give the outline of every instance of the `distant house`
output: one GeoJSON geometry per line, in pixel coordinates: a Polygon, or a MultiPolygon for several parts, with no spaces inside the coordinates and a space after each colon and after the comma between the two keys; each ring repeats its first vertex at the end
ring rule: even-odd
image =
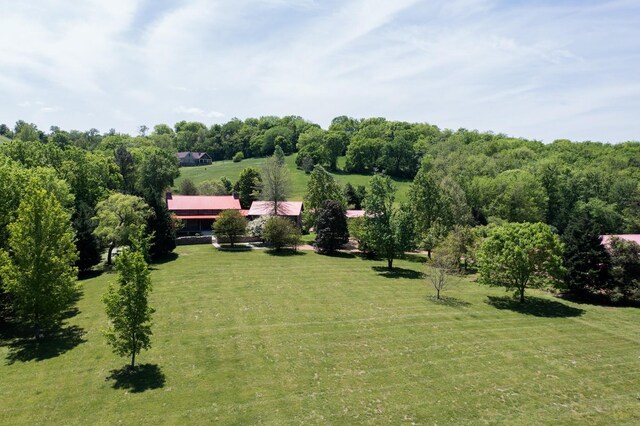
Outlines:
{"type": "Polygon", "coordinates": [[[351,218],[355,218],[364,217],[365,215],[365,210],[346,210],[346,216],[348,219],[351,218]]]}
{"type": "Polygon", "coordinates": [[[178,152],[176,155],[179,161],[179,165],[182,167],[186,166],[190,166],[207,165],[212,163],[212,158],[205,152],[178,152]]]}
{"type": "MultiPolygon", "coordinates": [[[[299,201],[287,201],[283,202],[279,202],[277,215],[287,217],[296,223],[300,227],[302,227],[302,220],[303,202],[299,201]]],[[[254,201],[251,206],[247,214],[250,219],[254,219],[262,216],[273,215],[274,213],[274,201],[254,201]]]]}
{"type": "Polygon", "coordinates": [[[177,232],[180,234],[192,235],[198,233],[203,234],[207,234],[211,233],[212,223],[217,219],[223,210],[234,209],[242,211],[239,200],[233,196],[188,196],[174,195],[167,193],[166,197],[167,207],[169,211],[182,221],[183,227],[177,232]]]}

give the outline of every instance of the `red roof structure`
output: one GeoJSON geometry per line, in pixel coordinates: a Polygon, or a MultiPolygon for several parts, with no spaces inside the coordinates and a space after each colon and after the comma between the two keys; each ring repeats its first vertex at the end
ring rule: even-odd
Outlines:
{"type": "Polygon", "coordinates": [[[617,238],[628,241],[634,242],[640,245],[640,234],[618,234],[616,235],[602,235],[602,243],[605,247],[609,247],[611,238],[617,238]]]}
{"type": "Polygon", "coordinates": [[[172,195],[167,201],[168,210],[173,211],[198,210],[219,211],[231,209],[241,210],[240,201],[232,196],[190,196],[172,195]]]}
{"type": "MultiPolygon", "coordinates": [[[[278,203],[278,215],[283,216],[300,216],[303,208],[303,202],[299,201],[286,201],[278,203]]],[[[254,201],[251,206],[247,216],[262,216],[269,215],[274,213],[274,201],[254,201]]]]}

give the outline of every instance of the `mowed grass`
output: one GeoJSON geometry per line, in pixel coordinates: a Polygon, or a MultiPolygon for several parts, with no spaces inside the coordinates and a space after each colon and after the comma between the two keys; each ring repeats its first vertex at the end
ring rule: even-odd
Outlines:
{"type": "Polygon", "coordinates": [[[111,353],[100,332],[107,324],[100,298],[116,275],[106,274],[83,281],[84,294],[78,304],[79,312],[66,323],[85,332],[81,339],[56,346],[56,350],[29,350],[6,341],[0,352],[0,418],[3,424],[256,424],[314,423],[319,424],[637,424],[640,420],[640,317],[638,309],[575,305],[535,291],[524,311],[509,301],[501,289],[482,287],[468,280],[459,281],[446,292],[448,303],[434,303],[418,262],[398,261],[396,271],[387,274],[382,262],[344,256],[328,257],[310,253],[276,257],[264,252],[218,252],[209,246],[187,246],[176,249],[178,259],[154,266],[152,304],[155,308],[153,348],[137,358],[146,368],[138,379],[108,378],[128,361],[111,353]]]}
{"type": "MultiPolygon", "coordinates": [[[[267,158],[250,158],[237,163],[228,160],[215,162],[211,165],[194,167],[186,167],[180,168],[180,176],[175,182],[174,189],[178,188],[182,180],[187,178],[198,184],[204,181],[213,180],[218,180],[223,176],[229,178],[233,183],[237,181],[243,168],[254,167],[260,171],[267,158]]],[[[296,154],[286,157],[286,164],[290,173],[291,179],[291,190],[290,199],[295,200],[302,200],[307,190],[307,184],[309,179],[309,175],[296,168],[295,162],[296,154]]],[[[372,175],[356,174],[343,173],[345,158],[341,157],[338,162],[338,172],[332,174],[336,181],[343,187],[348,181],[354,186],[363,185],[367,186],[372,175]]],[[[396,202],[400,203],[408,200],[408,191],[411,182],[407,180],[393,179],[397,188],[396,198],[396,202]]]]}

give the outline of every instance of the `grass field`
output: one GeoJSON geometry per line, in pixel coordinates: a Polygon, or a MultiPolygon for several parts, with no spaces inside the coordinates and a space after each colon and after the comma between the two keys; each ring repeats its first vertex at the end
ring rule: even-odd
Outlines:
{"type": "MultiPolygon", "coordinates": [[[[250,158],[234,164],[231,160],[215,162],[211,165],[194,167],[186,167],[180,168],[180,176],[175,183],[175,188],[178,188],[182,179],[189,178],[196,184],[208,180],[219,180],[223,175],[233,182],[237,181],[242,170],[248,167],[253,167],[260,170],[266,160],[265,158],[250,158]]],[[[306,192],[309,175],[296,168],[295,163],[296,154],[286,157],[286,163],[290,173],[292,184],[292,189],[290,198],[293,200],[302,200],[306,192]]],[[[353,174],[348,174],[340,171],[332,174],[338,183],[343,186],[348,182],[355,186],[360,185],[368,185],[371,175],[353,174]]],[[[396,185],[398,190],[396,194],[396,202],[406,202],[410,181],[394,179],[396,185]]],[[[339,158],[338,167],[341,171],[344,166],[345,157],[339,158]]]]}
{"type": "Polygon", "coordinates": [[[480,423],[533,424],[637,424],[640,420],[640,310],[578,305],[533,292],[524,310],[499,290],[460,280],[447,293],[448,303],[435,303],[429,296],[433,293],[420,275],[424,265],[414,261],[399,261],[393,274],[381,269],[384,263],[347,256],[325,257],[311,252],[288,256],[274,256],[262,251],[236,253],[218,252],[209,246],[179,246],[176,259],[154,266],[152,303],[155,307],[153,349],[138,356],[144,366],[136,379],[117,372],[128,361],[113,355],[99,332],[107,324],[100,298],[115,274],[106,274],[83,281],[84,293],[78,304],[78,312],[67,321],[67,336],[40,348],[9,338],[5,331],[0,354],[0,418],[3,424],[212,424],[299,423],[342,424],[459,424],[480,423]]]}

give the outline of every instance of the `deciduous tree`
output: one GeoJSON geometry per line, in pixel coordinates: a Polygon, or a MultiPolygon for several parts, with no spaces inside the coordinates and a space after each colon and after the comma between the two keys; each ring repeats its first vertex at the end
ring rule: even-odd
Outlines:
{"type": "Polygon", "coordinates": [[[9,225],[9,253],[0,251],[0,271],[6,291],[10,294],[14,309],[23,323],[33,327],[38,337],[43,330],[51,329],[59,324],[65,312],[71,305],[77,292],[76,276],[78,272],[74,266],[77,256],[70,216],[53,195],[42,188],[34,180],[28,185],[19,209],[17,219],[9,225]]]}
{"type": "Polygon", "coordinates": [[[134,249],[125,249],[116,261],[116,269],[118,273],[118,279],[117,286],[110,285],[108,291],[103,297],[106,313],[110,322],[109,327],[104,333],[108,343],[117,355],[131,357],[131,367],[135,367],[135,357],[143,349],[149,349],[151,345],[151,317],[154,312],[153,308],[149,306],[148,300],[151,289],[151,278],[143,253],[134,249]]]}
{"type": "Polygon", "coordinates": [[[496,227],[490,231],[488,236],[479,249],[478,256],[480,277],[479,282],[483,284],[495,286],[502,286],[509,290],[514,290],[521,303],[525,301],[524,295],[526,288],[540,288],[548,284],[553,285],[559,285],[564,272],[562,265],[563,244],[545,223],[509,223],[505,225],[496,227]]]}
{"type": "Polygon", "coordinates": [[[225,237],[233,247],[237,241],[238,237],[243,236],[246,232],[248,221],[238,210],[223,210],[221,213],[219,218],[213,223],[213,229],[217,237],[225,237]]]}

